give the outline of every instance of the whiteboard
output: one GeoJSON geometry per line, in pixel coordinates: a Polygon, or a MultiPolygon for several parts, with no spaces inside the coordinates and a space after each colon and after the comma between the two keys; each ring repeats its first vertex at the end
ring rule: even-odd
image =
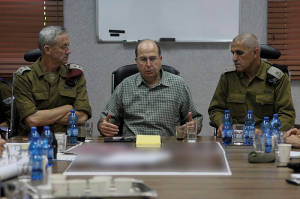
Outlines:
{"type": "Polygon", "coordinates": [[[98,40],[103,42],[118,41],[135,41],[145,39],[152,39],[158,41],[195,42],[231,42],[234,37],[238,35],[239,31],[239,0],[96,0],[97,26],[97,34],[98,40]]]}

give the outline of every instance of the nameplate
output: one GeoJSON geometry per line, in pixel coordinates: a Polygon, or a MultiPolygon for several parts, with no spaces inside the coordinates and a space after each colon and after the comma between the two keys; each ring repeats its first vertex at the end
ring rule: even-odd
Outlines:
{"type": "Polygon", "coordinates": [[[137,135],[136,138],[136,147],[140,147],[153,148],[160,148],[161,146],[161,136],[159,135],[137,135]]]}

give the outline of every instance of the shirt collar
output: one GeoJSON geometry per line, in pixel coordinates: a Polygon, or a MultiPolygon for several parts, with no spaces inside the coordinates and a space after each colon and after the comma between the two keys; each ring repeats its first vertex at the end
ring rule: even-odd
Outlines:
{"type": "MultiPolygon", "coordinates": [[[[41,60],[41,56],[37,61],[33,63],[32,67],[36,72],[39,78],[42,76],[44,76],[47,72],[42,71],[40,64],[41,60]]],[[[58,74],[63,77],[66,77],[67,75],[67,66],[63,65],[61,65],[58,70],[58,74]]]]}
{"type": "MultiPolygon", "coordinates": [[[[162,69],[160,70],[162,71],[160,71],[162,75],[161,79],[160,80],[155,87],[159,86],[160,85],[168,86],[170,85],[168,79],[170,75],[171,74],[169,74],[162,69]]],[[[147,85],[145,81],[140,73],[138,73],[136,81],[136,85],[139,86],[141,86],[143,84],[147,85]]]]}
{"type": "MultiPolygon", "coordinates": [[[[260,66],[258,71],[255,76],[256,77],[262,80],[266,79],[266,64],[262,59],[260,62],[260,66]]],[[[243,72],[237,72],[239,77],[239,78],[243,78],[246,77],[245,73],[243,72]]]]}

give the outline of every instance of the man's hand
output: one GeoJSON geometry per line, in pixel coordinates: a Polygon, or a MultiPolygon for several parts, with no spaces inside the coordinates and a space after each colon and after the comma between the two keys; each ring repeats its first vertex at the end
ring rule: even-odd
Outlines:
{"type": "Polygon", "coordinates": [[[0,157],[1,157],[4,150],[4,146],[5,142],[1,137],[0,135],[0,157]]]}
{"type": "Polygon", "coordinates": [[[291,144],[292,144],[293,147],[300,148],[300,130],[296,128],[293,128],[288,131],[283,135],[283,139],[284,139],[286,143],[291,144]]]}
{"type": "MultiPolygon", "coordinates": [[[[194,120],[192,117],[192,112],[188,112],[188,122],[185,124],[180,126],[181,129],[184,129],[188,126],[192,126],[197,125],[197,134],[199,134],[201,129],[201,122],[198,120],[194,120]]],[[[185,131],[184,131],[184,132],[185,137],[187,132],[185,131]]]]}
{"type": "Polygon", "coordinates": [[[296,128],[292,128],[294,129],[291,129],[285,133],[287,134],[284,135],[284,137],[288,137],[292,135],[299,135],[300,137],[300,130],[296,128]]]}
{"type": "Polygon", "coordinates": [[[217,131],[217,135],[218,137],[222,137],[222,132],[223,124],[222,124],[218,127],[217,131]]]}
{"type": "Polygon", "coordinates": [[[111,117],[111,116],[109,113],[106,118],[103,121],[99,122],[99,124],[98,129],[101,134],[101,135],[105,136],[109,136],[111,137],[117,135],[119,131],[119,127],[118,126],[111,123],[109,121],[111,117]]]}

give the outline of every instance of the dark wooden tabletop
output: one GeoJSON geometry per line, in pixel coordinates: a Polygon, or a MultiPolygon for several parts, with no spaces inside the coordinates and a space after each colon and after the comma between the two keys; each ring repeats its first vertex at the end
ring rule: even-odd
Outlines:
{"type": "MultiPolygon", "coordinates": [[[[251,147],[245,146],[226,146],[225,149],[227,158],[232,172],[232,176],[131,176],[137,179],[143,180],[148,186],[157,191],[159,198],[186,198],[220,198],[224,199],[243,198],[270,198],[274,199],[278,198],[283,199],[296,198],[300,198],[300,186],[297,186],[286,183],[285,179],[290,177],[292,170],[285,167],[278,167],[279,163],[274,163],[252,164],[248,163],[248,153],[252,150],[251,147]]],[[[64,161],[56,161],[52,170],[56,173],[61,173],[69,166],[70,162],[64,161]]],[[[215,141],[215,138],[211,137],[199,137],[197,141],[215,141]]],[[[176,142],[175,138],[164,138],[162,142],[176,142]]],[[[97,142],[103,142],[102,138],[97,139],[93,141],[97,142]]]]}

